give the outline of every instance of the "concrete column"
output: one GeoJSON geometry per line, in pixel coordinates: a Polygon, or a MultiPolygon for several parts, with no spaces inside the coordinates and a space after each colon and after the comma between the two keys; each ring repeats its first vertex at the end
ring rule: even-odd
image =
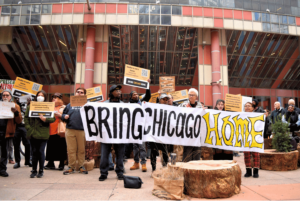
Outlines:
{"type": "Polygon", "coordinates": [[[220,64],[220,49],[219,34],[219,30],[211,30],[211,55],[212,73],[212,85],[213,105],[215,105],[216,101],[222,97],[221,92],[221,85],[214,82],[220,81],[219,80],[221,79],[220,64]]]}
{"type": "Polygon", "coordinates": [[[94,71],[94,64],[95,46],[95,39],[96,27],[94,26],[88,26],[87,29],[86,48],[86,54],[85,59],[86,57],[85,64],[85,77],[84,88],[91,88],[93,87],[94,71]]]}

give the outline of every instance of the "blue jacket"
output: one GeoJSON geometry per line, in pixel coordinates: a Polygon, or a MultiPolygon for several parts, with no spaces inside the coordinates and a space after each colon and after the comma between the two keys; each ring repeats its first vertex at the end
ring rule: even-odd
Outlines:
{"type": "Polygon", "coordinates": [[[64,108],[63,113],[61,118],[65,123],[66,121],[66,128],[71,129],[80,130],[84,130],[82,121],[81,117],[80,112],[81,107],[71,107],[69,102],[69,104],[64,108]],[[69,119],[65,119],[65,115],[69,115],[69,119]]]}

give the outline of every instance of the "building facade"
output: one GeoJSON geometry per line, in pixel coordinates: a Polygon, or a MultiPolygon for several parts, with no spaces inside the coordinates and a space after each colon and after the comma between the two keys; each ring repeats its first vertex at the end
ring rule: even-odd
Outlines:
{"type": "MultiPolygon", "coordinates": [[[[159,76],[176,76],[176,90],[195,88],[199,90],[199,100],[208,106],[213,107],[217,99],[225,99],[225,93],[253,96],[258,99],[261,107],[271,109],[276,99],[285,105],[290,98],[295,99],[298,107],[300,95],[300,68],[299,47],[300,25],[300,5],[297,0],[260,0],[167,0],[163,1],[143,0],[128,1],[116,0],[106,1],[90,0],[90,7],[85,0],[25,0],[21,1],[9,0],[0,0],[0,79],[13,79],[21,77],[44,85],[44,89],[50,94],[61,91],[66,98],[73,94],[75,89],[80,86],[87,88],[101,86],[105,99],[111,85],[123,83],[125,63],[151,70],[151,93],[158,92],[159,76]]],[[[143,94],[145,90],[127,86],[122,86],[123,100],[128,100],[128,95],[133,89],[143,94]]]]}

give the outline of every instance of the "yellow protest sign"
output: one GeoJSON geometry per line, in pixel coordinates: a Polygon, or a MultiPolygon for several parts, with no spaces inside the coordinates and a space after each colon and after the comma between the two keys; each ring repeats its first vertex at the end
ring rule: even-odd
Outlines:
{"type": "Polygon", "coordinates": [[[30,94],[31,95],[36,96],[36,93],[41,90],[42,90],[43,85],[38,84],[28,80],[18,77],[17,77],[15,81],[14,86],[12,92],[12,93],[14,97],[18,97],[30,94]]]}
{"type": "Polygon", "coordinates": [[[186,100],[188,100],[188,91],[186,90],[180,90],[182,91],[177,91],[169,93],[171,96],[172,94],[173,99],[173,102],[178,102],[176,103],[182,102],[186,100]]]}
{"type": "Polygon", "coordinates": [[[163,77],[159,77],[159,89],[161,93],[166,93],[175,91],[175,76],[165,76],[163,77]]]}
{"type": "Polygon", "coordinates": [[[71,107],[77,107],[85,105],[87,102],[87,96],[71,96],[70,99],[70,103],[71,107]]]}
{"type": "Polygon", "coordinates": [[[228,111],[238,112],[242,112],[242,96],[238,95],[226,94],[225,101],[225,110],[228,111]]]}
{"type": "Polygon", "coordinates": [[[151,97],[149,101],[151,103],[156,103],[158,96],[159,98],[159,93],[154,93],[150,95],[152,96],[151,97]]]}
{"type": "Polygon", "coordinates": [[[92,102],[102,101],[103,100],[103,96],[102,91],[100,86],[97,87],[86,89],[87,101],[92,102]]]}
{"type": "Polygon", "coordinates": [[[122,84],[127,85],[141,88],[148,89],[149,89],[149,84],[147,80],[150,78],[150,70],[145,69],[130,65],[126,64],[125,66],[124,79],[124,83],[122,84]]]}
{"type": "Polygon", "coordinates": [[[32,101],[31,100],[30,105],[29,117],[40,117],[38,116],[42,115],[47,118],[55,116],[54,115],[55,102],[40,102],[32,101]]]}

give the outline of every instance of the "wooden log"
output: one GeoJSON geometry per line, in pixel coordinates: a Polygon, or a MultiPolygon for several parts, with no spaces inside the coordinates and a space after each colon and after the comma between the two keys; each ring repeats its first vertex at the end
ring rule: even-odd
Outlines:
{"type": "Polygon", "coordinates": [[[213,156],[214,152],[213,148],[205,147],[201,147],[201,156],[202,160],[213,160],[213,156]]]}
{"type": "Polygon", "coordinates": [[[264,139],[264,149],[272,149],[272,138],[268,139],[264,139]]]}
{"type": "Polygon", "coordinates": [[[297,150],[289,152],[276,152],[276,150],[274,149],[267,149],[269,150],[264,150],[264,153],[260,153],[260,168],[264,170],[279,171],[297,170],[298,156],[299,155],[298,150],[297,150]]]}
{"type": "Polygon", "coordinates": [[[239,193],[241,189],[241,170],[239,166],[235,161],[221,160],[215,161],[211,160],[191,161],[187,163],[177,163],[174,165],[168,164],[168,168],[172,171],[183,171],[184,177],[185,193],[191,197],[200,198],[227,198],[239,193]]]}

